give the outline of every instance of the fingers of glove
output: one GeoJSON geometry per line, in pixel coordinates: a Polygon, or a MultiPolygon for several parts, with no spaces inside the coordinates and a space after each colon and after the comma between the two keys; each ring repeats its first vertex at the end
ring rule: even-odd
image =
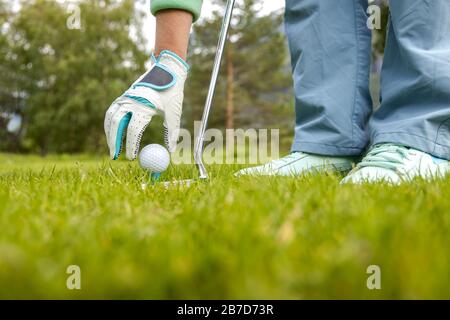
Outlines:
{"type": "Polygon", "coordinates": [[[109,138],[109,134],[111,126],[111,123],[113,116],[117,111],[120,107],[120,105],[119,104],[114,102],[108,109],[105,115],[104,125],[104,129],[107,141],[108,147],[111,148],[110,140],[109,138]]]}
{"type": "Polygon", "coordinates": [[[108,136],[110,152],[110,157],[115,161],[119,156],[122,148],[123,140],[123,136],[126,129],[130,121],[132,114],[130,111],[119,109],[113,116],[111,121],[111,125],[108,136]]]}
{"type": "Polygon", "coordinates": [[[139,148],[142,136],[145,130],[150,123],[152,118],[154,114],[149,112],[143,113],[133,113],[131,120],[128,126],[127,132],[126,145],[126,155],[127,159],[132,160],[136,158],[139,151],[139,148]]]}
{"type": "Polygon", "coordinates": [[[180,131],[180,117],[175,115],[176,116],[166,116],[164,123],[165,132],[164,133],[165,137],[166,145],[170,153],[171,153],[175,152],[180,131]]]}

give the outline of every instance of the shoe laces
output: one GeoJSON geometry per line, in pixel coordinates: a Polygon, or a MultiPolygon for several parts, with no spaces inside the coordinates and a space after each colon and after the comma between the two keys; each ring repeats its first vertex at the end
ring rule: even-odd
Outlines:
{"type": "Polygon", "coordinates": [[[363,159],[357,166],[358,168],[371,167],[376,167],[391,170],[398,172],[399,167],[403,166],[410,153],[408,148],[404,146],[393,144],[380,144],[373,147],[363,159]]]}

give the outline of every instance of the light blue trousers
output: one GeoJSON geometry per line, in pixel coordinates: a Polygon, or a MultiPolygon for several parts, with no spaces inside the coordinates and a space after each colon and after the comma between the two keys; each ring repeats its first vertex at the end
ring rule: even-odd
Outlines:
{"type": "Polygon", "coordinates": [[[391,13],[387,44],[381,78],[381,107],[374,113],[369,92],[370,59],[371,47],[371,31],[367,26],[367,14],[368,0],[286,0],[286,15],[285,24],[292,60],[296,107],[296,120],[295,137],[292,150],[327,155],[360,155],[371,145],[387,142],[402,144],[431,154],[441,158],[450,159],[450,0],[390,0],[391,13]]]}

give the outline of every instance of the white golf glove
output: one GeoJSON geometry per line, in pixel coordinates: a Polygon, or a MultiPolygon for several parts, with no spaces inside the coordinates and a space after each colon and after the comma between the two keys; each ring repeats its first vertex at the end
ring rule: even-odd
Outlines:
{"type": "Polygon", "coordinates": [[[106,113],[104,127],[111,158],[116,160],[121,153],[124,135],[126,130],[126,158],[133,161],[137,156],[142,135],[154,115],[160,115],[164,117],[165,141],[170,153],[175,151],[180,129],[184,84],[188,73],[189,67],[185,61],[175,54],[167,50],[162,52],[157,59],[152,57],[152,67],[132,85],[122,96],[115,100],[106,113]]]}

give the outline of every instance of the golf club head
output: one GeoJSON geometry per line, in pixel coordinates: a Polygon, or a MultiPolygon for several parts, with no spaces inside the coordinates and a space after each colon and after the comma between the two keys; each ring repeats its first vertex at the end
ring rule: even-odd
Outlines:
{"type": "Polygon", "coordinates": [[[199,173],[199,179],[205,180],[203,179],[208,179],[208,177],[209,177],[206,169],[202,162],[198,163],[197,164],[197,165],[199,173]]]}
{"type": "Polygon", "coordinates": [[[208,174],[206,169],[203,163],[203,152],[204,136],[199,136],[196,143],[195,147],[194,156],[194,160],[199,172],[199,179],[206,179],[208,178],[208,174]]]}

